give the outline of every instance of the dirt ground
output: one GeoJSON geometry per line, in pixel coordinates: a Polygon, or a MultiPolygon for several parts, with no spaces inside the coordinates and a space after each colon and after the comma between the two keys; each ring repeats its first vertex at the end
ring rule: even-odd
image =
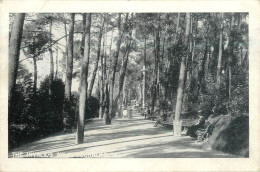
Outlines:
{"type": "Polygon", "coordinates": [[[143,116],[136,114],[130,119],[113,119],[111,125],[104,125],[101,119],[94,119],[85,124],[84,143],[79,145],[75,145],[75,129],[72,134],[67,134],[57,133],[57,134],[28,144],[12,150],[8,153],[10,158],[33,158],[37,157],[52,158],[66,158],[70,157],[81,158],[236,158],[236,156],[216,151],[203,149],[200,142],[198,142],[187,136],[174,137],[172,129],[163,127],[153,127],[155,121],[145,120],[143,116]]]}

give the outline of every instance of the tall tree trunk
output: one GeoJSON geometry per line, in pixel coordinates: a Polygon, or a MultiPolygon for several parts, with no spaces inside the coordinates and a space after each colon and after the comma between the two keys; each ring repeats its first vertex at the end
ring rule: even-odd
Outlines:
{"type": "MultiPolygon", "coordinates": [[[[37,64],[35,51],[34,49],[33,57],[31,58],[33,58],[34,72],[34,78],[33,91],[34,95],[36,95],[37,85],[37,64]]],[[[33,34],[33,45],[35,48],[35,37],[33,34]]]]}
{"type": "Polygon", "coordinates": [[[246,50],[245,55],[244,59],[243,57],[242,67],[244,72],[248,71],[249,69],[248,55],[248,50],[246,50]]]}
{"type": "Polygon", "coordinates": [[[231,27],[229,47],[230,47],[229,51],[228,60],[228,92],[229,98],[230,100],[232,95],[231,94],[232,89],[231,91],[232,83],[232,72],[231,65],[233,53],[234,39],[234,21],[235,23],[234,18],[234,13],[232,13],[231,22],[231,27]]]}
{"type": "Polygon", "coordinates": [[[86,33],[85,35],[86,31],[86,15],[84,12],[82,15],[83,19],[82,23],[83,27],[82,39],[81,40],[80,55],[82,59],[84,55],[85,40],[86,33]]]}
{"type": "Polygon", "coordinates": [[[58,77],[58,46],[57,44],[56,51],[56,66],[55,79],[59,78],[58,77]]]}
{"type": "MultiPolygon", "coordinates": [[[[191,56],[192,62],[192,69],[194,69],[194,66],[196,65],[193,64],[194,60],[195,49],[196,43],[196,36],[198,33],[197,29],[198,27],[198,16],[195,14],[193,14],[194,18],[193,16],[194,20],[193,18],[194,26],[194,30],[193,28],[192,33],[193,43],[191,56]]],[[[193,71],[192,72],[192,77],[193,75],[193,71]]]]}
{"type": "MultiPolygon", "coordinates": [[[[105,71],[104,63],[104,59],[105,61],[104,54],[105,56],[104,51],[101,56],[101,68],[100,83],[100,100],[99,115],[100,120],[103,116],[104,104],[104,69],[105,71]]],[[[103,47],[104,49],[104,45],[103,43],[103,47]]]]}
{"type": "Polygon", "coordinates": [[[207,28],[206,31],[205,36],[206,34],[205,38],[206,36],[205,40],[206,44],[205,42],[205,48],[204,53],[200,61],[201,61],[200,63],[198,75],[198,95],[199,97],[202,85],[204,79],[205,71],[205,67],[206,61],[208,50],[208,38],[209,24],[210,14],[208,14],[207,28]]]}
{"type": "MultiPolygon", "coordinates": [[[[119,82],[119,86],[118,93],[116,97],[114,102],[115,106],[118,106],[118,102],[119,98],[120,98],[124,83],[124,80],[127,68],[128,60],[131,47],[132,35],[132,27],[131,30],[129,32],[129,40],[128,38],[127,43],[125,53],[123,57],[122,66],[120,71],[119,82]]],[[[133,13],[131,16],[131,21],[133,21],[133,13]]]]}
{"type": "Polygon", "coordinates": [[[206,64],[204,65],[206,65],[205,68],[205,73],[208,74],[210,61],[211,55],[212,54],[210,48],[207,54],[206,64]]]}
{"type": "Polygon", "coordinates": [[[184,84],[185,82],[185,90],[183,94],[184,104],[187,105],[183,108],[185,108],[185,110],[189,111],[191,110],[190,107],[187,102],[189,101],[190,97],[188,93],[189,90],[191,94],[192,87],[191,89],[192,72],[193,68],[192,64],[193,62],[192,58],[193,46],[193,36],[192,38],[193,32],[193,16],[195,16],[191,14],[190,19],[190,33],[189,46],[188,48],[189,50],[186,61],[186,74],[184,84]]]}
{"type": "MultiPolygon", "coordinates": [[[[106,47],[106,39],[104,39],[104,42],[103,42],[105,46],[103,47],[104,53],[104,79],[103,77],[104,81],[104,92],[103,109],[103,123],[107,125],[111,124],[111,116],[109,114],[109,91],[108,87],[109,83],[108,80],[111,67],[111,54],[113,35],[113,29],[112,31],[110,43],[109,54],[109,58],[110,62],[109,67],[107,67],[107,60],[106,51],[104,47],[106,47]],[[106,69],[108,68],[108,70],[106,69]]],[[[106,22],[105,32],[105,36],[107,32],[106,27],[107,29],[107,24],[106,22]]],[[[108,15],[105,16],[106,20],[107,20],[108,15]]]]}
{"type": "Polygon", "coordinates": [[[64,24],[65,38],[66,44],[65,42],[65,46],[66,58],[68,55],[68,47],[67,49],[68,45],[68,41],[67,28],[67,24],[65,20],[63,23],[64,24]]]}
{"type": "Polygon", "coordinates": [[[157,61],[156,57],[157,59],[156,46],[156,37],[153,31],[153,40],[154,56],[154,66],[152,74],[152,78],[151,91],[151,114],[155,113],[154,112],[154,109],[156,97],[156,85],[157,77],[156,79],[157,73],[156,71],[155,73],[156,68],[158,67],[157,65],[157,61]]]}
{"type": "Polygon", "coordinates": [[[103,50],[101,57],[101,86],[100,101],[99,118],[103,118],[104,110],[105,106],[104,106],[105,90],[104,91],[105,87],[106,70],[106,50],[105,48],[106,44],[107,32],[106,28],[107,28],[106,16],[104,16],[104,21],[106,24],[104,27],[103,43],[103,47],[102,52],[103,50]]]}
{"type": "Polygon", "coordinates": [[[104,124],[108,125],[111,124],[111,117],[109,113],[109,98],[110,100],[108,87],[108,83],[106,80],[105,89],[105,98],[104,102],[105,106],[104,111],[103,120],[104,124]]]}
{"type": "Polygon", "coordinates": [[[160,14],[158,14],[158,24],[156,29],[155,38],[155,48],[154,46],[155,50],[155,62],[154,79],[153,90],[154,90],[152,94],[152,105],[151,112],[153,115],[154,111],[154,107],[156,103],[158,94],[159,92],[159,74],[160,58],[160,14]]]}
{"type": "Polygon", "coordinates": [[[145,109],[146,97],[146,93],[145,95],[146,89],[146,39],[145,37],[144,44],[144,57],[143,72],[143,99],[141,100],[143,100],[142,104],[143,108],[143,111],[145,109]]]}
{"type": "MultiPolygon", "coordinates": [[[[112,73],[111,77],[110,78],[110,95],[109,100],[110,98],[109,109],[109,114],[112,118],[114,115],[114,106],[113,99],[114,89],[115,75],[118,61],[118,57],[119,55],[121,43],[123,35],[125,28],[125,26],[124,26],[123,32],[122,33],[121,22],[121,15],[119,12],[118,17],[118,38],[116,48],[116,50],[113,56],[112,73]]],[[[124,25],[126,24],[128,17],[128,13],[126,16],[126,20],[124,25]]]]}
{"type": "MultiPolygon", "coordinates": [[[[111,117],[109,113],[109,90],[108,88],[109,82],[108,83],[109,73],[107,73],[107,68],[106,70],[107,66],[106,56],[106,52],[105,50],[104,61],[104,88],[105,86],[104,90],[104,94],[103,111],[103,123],[107,125],[111,124],[111,117]]],[[[112,42],[112,38],[111,36],[110,51],[110,59],[111,57],[111,50],[112,42]]],[[[113,35],[113,30],[112,33],[113,35]]]]}
{"type": "Polygon", "coordinates": [[[163,45],[162,50],[162,55],[161,59],[164,60],[165,48],[165,41],[166,37],[165,34],[163,38],[163,42],[162,47],[163,45]]]}
{"type": "Polygon", "coordinates": [[[66,71],[65,90],[65,96],[63,114],[63,123],[64,131],[67,132],[71,126],[71,124],[70,126],[71,121],[70,117],[72,116],[71,103],[71,88],[72,82],[73,64],[73,47],[74,23],[75,15],[73,12],[71,15],[70,13],[71,24],[70,22],[69,31],[68,46],[68,51],[66,67],[66,71]]]}
{"type": "Polygon", "coordinates": [[[127,99],[127,103],[130,103],[131,102],[132,94],[132,90],[130,89],[128,89],[127,99]]]}
{"type": "Polygon", "coordinates": [[[100,87],[101,89],[100,84],[101,86],[100,81],[100,77],[99,72],[98,70],[97,77],[97,84],[94,95],[95,97],[100,98],[100,87]]]}
{"type": "Polygon", "coordinates": [[[155,113],[154,112],[154,108],[156,100],[156,95],[157,91],[156,87],[157,77],[156,79],[157,75],[158,72],[157,71],[158,66],[157,61],[156,43],[156,39],[154,37],[154,52],[155,56],[153,57],[155,57],[154,68],[152,76],[151,94],[152,101],[151,102],[151,114],[155,113]]]}
{"type": "Polygon", "coordinates": [[[36,95],[37,85],[37,63],[35,54],[33,58],[34,70],[34,80],[33,91],[34,95],[36,95]]]}
{"type": "Polygon", "coordinates": [[[92,14],[88,13],[86,15],[86,28],[85,32],[86,32],[85,42],[84,55],[82,60],[81,61],[81,71],[79,89],[79,111],[77,127],[76,140],[76,144],[78,144],[83,143],[84,137],[84,128],[85,116],[87,100],[87,96],[88,80],[87,82],[88,74],[89,61],[90,51],[90,35],[91,19],[91,15],[92,14]]]}
{"type": "Polygon", "coordinates": [[[138,82],[138,96],[139,94],[138,104],[141,104],[142,102],[142,97],[143,93],[142,95],[142,89],[141,82],[138,82]]]}
{"type": "Polygon", "coordinates": [[[189,51],[186,67],[187,65],[187,74],[186,79],[187,77],[186,81],[187,79],[187,89],[190,86],[192,73],[192,61],[193,63],[192,59],[193,43],[192,35],[193,33],[192,22],[193,24],[192,16],[191,14],[190,21],[191,19],[190,24],[190,34],[191,36],[189,42],[189,51]]]}
{"type": "Polygon", "coordinates": [[[174,42],[173,40],[174,46],[176,44],[178,32],[179,28],[180,14],[181,13],[178,13],[177,22],[176,31],[174,37],[174,42]]]}
{"type": "Polygon", "coordinates": [[[68,54],[66,62],[66,73],[65,90],[65,97],[68,97],[70,100],[71,92],[72,75],[73,71],[73,50],[74,32],[74,26],[75,14],[73,13],[70,14],[70,19],[71,21],[69,27],[68,44],[67,43],[68,54]]]}
{"type": "MultiPolygon", "coordinates": [[[[173,52],[172,48],[168,50],[168,60],[167,58],[168,62],[167,65],[166,80],[165,96],[166,98],[168,94],[169,83],[169,79],[170,67],[174,64],[171,64],[171,61],[175,60],[172,57],[172,52],[173,52]]],[[[176,23],[177,23],[174,35],[173,42],[173,46],[177,45],[176,44],[179,27],[180,19],[180,13],[178,13],[178,15],[176,23]]],[[[169,35],[169,42],[171,42],[171,38],[169,35]]],[[[170,100],[171,98],[172,92],[170,95],[170,100]]]]}
{"type": "Polygon", "coordinates": [[[52,90],[53,92],[52,88],[53,84],[54,72],[54,63],[53,58],[52,43],[52,30],[53,20],[51,17],[49,25],[49,36],[50,34],[49,43],[49,49],[48,49],[50,56],[50,73],[49,78],[50,76],[49,81],[49,95],[52,95],[52,90]]]}
{"type": "Polygon", "coordinates": [[[8,94],[9,106],[10,108],[10,103],[12,100],[12,93],[13,93],[15,89],[15,85],[16,81],[18,68],[19,62],[20,48],[23,30],[24,19],[25,17],[25,13],[17,13],[15,16],[14,22],[12,28],[10,37],[9,42],[9,66],[8,76],[9,78],[8,83],[9,85],[8,90],[8,94]]]}
{"type": "Polygon", "coordinates": [[[102,34],[104,26],[104,19],[100,19],[102,20],[101,23],[100,31],[98,39],[98,44],[97,57],[96,59],[94,68],[90,82],[89,88],[88,91],[88,99],[91,96],[93,87],[95,80],[96,75],[98,67],[99,59],[100,58],[101,46],[102,34]]]}
{"type": "Polygon", "coordinates": [[[112,52],[113,38],[113,32],[114,32],[112,28],[111,39],[110,40],[109,53],[109,57],[108,61],[109,59],[109,64],[107,65],[109,65],[107,70],[108,72],[107,73],[109,79],[110,77],[110,76],[112,72],[111,73],[112,67],[112,59],[113,61],[112,56],[112,52]]]}
{"type": "Polygon", "coordinates": [[[104,52],[101,56],[101,69],[100,84],[100,100],[99,115],[100,120],[103,116],[103,107],[104,105],[103,106],[104,98],[104,77],[103,72],[104,74],[103,70],[104,72],[104,66],[103,62],[104,58],[104,52]]]}
{"type": "MultiPolygon", "coordinates": [[[[165,50],[165,46],[166,36],[166,32],[165,34],[163,39],[163,43],[162,47],[163,45],[162,50],[162,58],[161,56],[162,62],[164,60],[165,50]]],[[[161,90],[160,94],[161,92],[160,96],[162,96],[162,101],[164,102],[166,98],[164,93],[165,91],[165,87],[166,89],[165,85],[160,84],[161,87],[164,87],[164,91],[163,93],[161,88],[160,90],[161,90]]],[[[161,69],[160,69],[162,73],[163,76],[164,71],[163,73],[162,66],[161,69]]],[[[167,31],[167,25],[166,27],[166,31],[167,31]]]]}
{"type": "Polygon", "coordinates": [[[220,73],[221,73],[222,56],[223,42],[223,13],[221,13],[221,19],[220,17],[221,23],[219,35],[219,51],[218,58],[217,73],[217,88],[219,88],[221,81],[220,73]]]}
{"type": "Polygon", "coordinates": [[[124,78],[123,91],[123,96],[122,94],[123,100],[124,109],[127,105],[127,94],[126,85],[127,77],[127,73],[124,78]]]}
{"type": "Polygon", "coordinates": [[[240,51],[240,57],[238,63],[240,67],[242,65],[243,57],[243,46],[241,45],[239,49],[240,51]]]}
{"type": "Polygon", "coordinates": [[[157,74],[156,79],[157,77],[156,84],[156,91],[157,91],[155,103],[157,99],[158,101],[160,94],[160,14],[158,14],[158,26],[156,34],[156,52],[157,58],[156,56],[157,62],[157,74]]]}
{"type": "Polygon", "coordinates": [[[126,72],[128,61],[128,59],[130,51],[131,43],[131,39],[130,41],[127,45],[125,53],[123,62],[122,67],[120,72],[119,81],[119,86],[118,93],[115,99],[114,104],[117,105],[123,88],[124,80],[124,79],[126,72]]]}
{"type": "MultiPolygon", "coordinates": [[[[177,98],[175,114],[175,120],[173,124],[174,125],[179,123],[180,119],[180,115],[182,110],[182,106],[183,94],[185,86],[185,81],[184,83],[186,72],[186,62],[188,52],[188,43],[190,27],[190,13],[186,13],[186,24],[184,45],[185,45],[184,51],[186,51],[187,53],[184,53],[184,56],[183,54],[181,64],[180,71],[178,85],[177,98]]],[[[174,129],[174,134],[175,136],[179,136],[180,135],[180,131],[177,131],[177,129],[174,129]]]]}
{"type": "MultiPolygon", "coordinates": [[[[194,21],[195,19],[194,26],[195,24],[194,29],[194,39],[192,53],[192,62],[196,62],[198,58],[198,56],[195,56],[196,39],[197,36],[196,36],[198,33],[198,15],[193,14],[194,16],[194,21]]],[[[198,64],[196,63],[192,63],[192,77],[197,78],[198,78],[198,64]]]]}

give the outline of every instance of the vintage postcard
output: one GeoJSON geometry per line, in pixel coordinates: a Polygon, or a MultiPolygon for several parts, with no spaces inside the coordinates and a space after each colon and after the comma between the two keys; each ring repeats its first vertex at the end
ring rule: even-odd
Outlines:
{"type": "Polygon", "coordinates": [[[0,171],[7,171],[260,171],[259,128],[259,73],[260,3],[257,1],[86,1],[2,1],[0,5],[1,19],[0,90],[1,114],[0,171]]]}

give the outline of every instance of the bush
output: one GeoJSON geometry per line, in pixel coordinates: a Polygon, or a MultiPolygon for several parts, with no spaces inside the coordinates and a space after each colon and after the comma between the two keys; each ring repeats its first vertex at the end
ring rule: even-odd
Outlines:
{"type": "MultiPolygon", "coordinates": [[[[49,90],[50,86],[49,81],[49,77],[46,77],[41,83],[39,90],[35,94],[33,91],[33,84],[32,80],[30,76],[27,76],[22,83],[18,83],[14,92],[13,97],[9,111],[9,148],[15,147],[43,136],[46,136],[55,132],[63,130],[63,115],[64,93],[64,84],[61,79],[54,80],[51,86],[51,90],[52,94],[49,96],[49,90]]],[[[85,119],[93,118],[98,117],[99,104],[99,100],[95,97],[91,97],[88,101],[85,119]]],[[[68,117],[71,128],[76,121],[76,115],[78,112],[78,103],[77,94],[73,93],[71,99],[71,103],[72,109],[69,118],[68,117]]]]}
{"type": "Polygon", "coordinates": [[[216,122],[215,127],[215,129],[212,136],[204,143],[204,146],[209,147],[216,150],[241,156],[245,157],[249,157],[249,116],[247,115],[223,115],[213,119],[211,117],[212,122],[216,122]]]}
{"type": "Polygon", "coordinates": [[[100,106],[99,101],[100,100],[95,97],[91,96],[88,100],[87,105],[87,109],[85,119],[93,118],[98,117],[99,108],[100,106]]]}
{"type": "Polygon", "coordinates": [[[239,85],[235,88],[233,92],[232,99],[230,100],[229,107],[231,113],[234,114],[247,113],[249,112],[249,93],[248,84],[244,84],[246,85],[239,85]]]}
{"type": "Polygon", "coordinates": [[[12,148],[21,144],[52,133],[61,130],[63,126],[62,121],[62,116],[64,93],[64,86],[63,82],[59,79],[54,81],[52,87],[52,96],[49,96],[49,78],[47,77],[41,84],[39,91],[35,93],[33,91],[33,83],[30,77],[26,77],[22,83],[18,83],[14,92],[12,102],[10,102],[9,117],[8,121],[9,125],[9,148],[12,148]]]}
{"type": "MultiPolygon", "coordinates": [[[[98,99],[95,97],[91,96],[86,103],[86,109],[87,107],[85,114],[85,119],[88,119],[98,117],[99,108],[100,106],[99,99],[98,99]]],[[[78,94],[75,92],[73,92],[72,95],[72,108],[75,114],[75,117],[78,112],[78,94]]]]}
{"type": "Polygon", "coordinates": [[[37,117],[39,113],[39,109],[40,105],[38,103],[38,95],[33,92],[33,83],[30,77],[25,77],[24,81],[22,83],[18,83],[14,92],[12,102],[10,102],[9,117],[8,121],[9,125],[9,148],[20,145],[23,142],[25,142],[36,136],[37,136],[39,128],[37,124],[37,117]]]}
{"type": "MultiPolygon", "coordinates": [[[[98,115],[100,105],[99,103],[99,99],[98,99],[95,97],[91,96],[87,103],[86,104],[87,110],[86,108],[85,116],[85,120],[87,119],[94,118],[98,117],[99,113],[98,115]]],[[[78,94],[77,92],[73,92],[71,96],[72,96],[71,99],[72,112],[71,114],[72,116],[70,118],[71,122],[71,126],[75,126],[73,127],[76,128],[77,122],[77,117],[79,112],[78,111],[78,94]]]]}
{"type": "Polygon", "coordinates": [[[39,125],[41,128],[41,134],[44,135],[59,131],[63,129],[63,113],[64,93],[64,84],[61,79],[57,79],[53,81],[53,83],[51,87],[52,93],[52,95],[49,95],[49,88],[50,86],[49,81],[49,77],[46,77],[42,83],[41,83],[39,91],[39,99],[41,106],[41,112],[39,118],[39,125]]]}

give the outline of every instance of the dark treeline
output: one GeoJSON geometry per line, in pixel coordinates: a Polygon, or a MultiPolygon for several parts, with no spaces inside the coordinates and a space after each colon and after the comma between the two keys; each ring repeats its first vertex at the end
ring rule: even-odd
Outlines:
{"type": "Polygon", "coordinates": [[[10,14],[9,65],[9,147],[17,146],[23,141],[50,134],[59,131],[71,132],[73,128],[77,129],[76,144],[83,143],[84,127],[84,121],[89,118],[98,117],[103,119],[104,123],[108,125],[112,123],[114,118],[122,118],[122,108],[126,108],[130,101],[134,99],[143,107],[149,106],[153,114],[156,107],[174,111],[173,116],[177,122],[182,112],[195,112],[201,109],[207,115],[235,115],[248,114],[249,109],[248,90],[248,13],[98,13],[76,14],[44,13],[42,14],[10,14]],[[42,79],[38,74],[39,70],[37,64],[42,61],[48,62],[50,71],[45,71],[46,78],[42,79]],[[78,91],[72,90],[72,84],[79,83],[78,91]],[[32,72],[29,71],[28,63],[31,59],[32,72]]]}

